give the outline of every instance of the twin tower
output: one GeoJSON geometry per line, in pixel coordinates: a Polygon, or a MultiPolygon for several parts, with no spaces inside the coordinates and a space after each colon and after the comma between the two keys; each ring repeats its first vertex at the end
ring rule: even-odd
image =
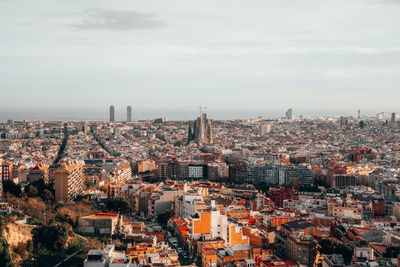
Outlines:
{"type": "MultiPolygon", "coordinates": [[[[114,122],[115,120],[115,108],[112,104],[110,107],[110,122],[114,122]]],[[[127,106],[127,117],[126,121],[129,122],[133,121],[132,120],[132,108],[131,106],[127,106]]]]}

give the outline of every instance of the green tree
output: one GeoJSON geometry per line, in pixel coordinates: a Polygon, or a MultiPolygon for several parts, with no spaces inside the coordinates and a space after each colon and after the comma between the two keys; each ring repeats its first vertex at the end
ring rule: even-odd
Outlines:
{"type": "Polygon", "coordinates": [[[323,239],[318,242],[319,246],[318,250],[323,254],[341,254],[343,257],[345,264],[349,264],[351,261],[354,252],[354,248],[351,244],[347,244],[339,242],[333,239],[323,239]]]}
{"type": "Polygon", "coordinates": [[[392,258],[396,258],[400,252],[400,247],[391,246],[387,248],[383,256],[385,257],[392,258]]]}
{"type": "Polygon", "coordinates": [[[17,197],[21,197],[22,193],[20,185],[16,185],[12,180],[6,180],[4,181],[3,182],[3,189],[4,193],[9,193],[17,197]]]}
{"type": "Polygon", "coordinates": [[[107,200],[106,205],[107,210],[108,210],[125,214],[129,213],[129,212],[131,208],[129,202],[121,198],[112,198],[107,200]]]}
{"type": "Polygon", "coordinates": [[[354,247],[350,244],[341,243],[337,245],[335,253],[342,254],[345,264],[350,264],[354,251],[354,247]]]}
{"type": "Polygon", "coordinates": [[[27,243],[26,247],[28,252],[31,252],[33,249],[33,241],[32,240],[28,240],[27,243]]]}
{"type": "Polygon", "coordinates": [[[46,202],[52,201],[54,198],[54,197],[50,190],[46,189],[44,189],[42,195],[41,193],[41,198],[46,202]]]}
{"type": "Polygon", "coordinates": [[[158,215],[157,219],[159,223],[163,226],[167,225],[168,222],[171,217],[173,217],[174,213],[172,210],[166,210],[164,211],[160,214],[158,215]]]}
{"type": "Polygon", "coordinates": [[[319,251],[323,254],[333,254],[335,250],[335,246],[336,247],[338,242],[332,239],[323,239],[318,242],[320,246],[319,249],[319,251]]]}
{"type": "Polygon", "coordinates": [[[30,267],[49,266],[54,266],[64,258],[63,254],[59,252],[58,253],[43,247],[42,247],[35,250],[31,253],[29,255],[27,260],[26,260],[22,263],[22,267],[30,267]]]}
{"type": "Polygon", "coordinates": [[[43,179],[39,179],[37,180],[32,182],[27,185],[26,188],[29,188],[27,187],[32,186],[36,187],[37,191],[37,195],[40,196],[43,194],[44,190],[49,190],[54,196],[54,190],[52,186],[48,184],[45,183],[43,179]]]}
{"type": "Polygon", "coordinates": [[[28,185],[26,192],[27,193],[29,197],[36,197],[38,195],[38,191],[36,187],[32,185],[28,185]]]}
{"type": "Polygon", "coordinates": [[[256,189],[265,193],[269,191],[270,186],[265,183],[258,183],[254,184],[254,185],[256,189]]]}
{"type": "Polygon", "coordinates": [[[319,186],[301,186],[298,190],[301,192],[321,192],[321,190],[317,187],[319,186]]]}
{"type": "Polygon", "coordinates": [[[11,260],[11,259],[9,251],[9,246],[6,240],[5,239],[0,237],[0,266],[8,267],[12,267],[14,266],[11,260]]]}
{"type": "Polygon", "coordinates": [[[37,249],[43,247],[50,250],[62,250],[64,247],[68,238],[68,232],[66,226],[62,224],[58,224],[56,225],[44,225],[40,227],[35,228],[32,230],[34,247],[37,249]]]}

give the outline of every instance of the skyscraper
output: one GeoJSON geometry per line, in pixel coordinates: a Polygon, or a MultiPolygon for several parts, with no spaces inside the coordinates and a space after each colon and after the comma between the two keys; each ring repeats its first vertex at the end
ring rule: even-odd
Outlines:
{"type": "Polygon", "coordinates": [[[115,109],[113,105],[111,105],[110,108],[110,122],[114,122],[115,121],[115,117],[114,112],[115,114],[115,109]]]}
{"type": "Polygon", "coordinates": [[[391,122],[396,122],[398,117],[397,113],[393,112],[391,115],[391,122]]]}
{"type": "Polygon", "coordinates": [[[287,110],[285,116],[286,114],[286,118],[288,119],[292,119],[293,117],[293,112],[292,108],[291,108],[287,110]]]}
{"type": "Polygon", "coordinates": [[[131,122],[132,120],[132,107],[131,106],[127,106],[127,122],[131,122]]]}

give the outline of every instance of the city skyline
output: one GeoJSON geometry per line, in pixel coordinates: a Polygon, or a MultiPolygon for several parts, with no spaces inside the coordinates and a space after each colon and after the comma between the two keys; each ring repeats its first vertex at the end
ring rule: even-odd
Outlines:
{"type": "MultiPolygon", "coordinates": [[[[76,111],[58,109],[42,111],[33,110],[29,111],[5,112],[0,112],[0,122],[4,122],[10,119],[20,121],[24,120],[31,121],[110,121],[110,106],[106,107],[98,108],[94,110],[76,111]]],[[[210,118],[217,120],[254,119],[260,117],[264,119],[272,119],[285,118],[287,109],[277,110],[271,110],[267,109],[261,110],[223,110],[217,108],[206,111],[210,118]]],[[[171,121],[178,121],[191,120],[198,115],[198,110],[192,108],[170,109],[143,109],[145,110],[136,109],[133,105],[131,116],[131,121],[146,120],[155,120],[153,119],[164,117],[171,121]]],[[[342,116],[349,117],[358,117],[358,109],[338,110],[315,110],[293,109],[293,117],[303,116],[306,118],[337,118],[342,116]]],[[[128,121],[127,111],[127,107],[132,105],[125,106],[110,105],[114,107],[114,121],[128,121]]],[[[399,112],[387,109],[381,110],[361,110],[361,118],[375,118],[380,113],[385,113],[390,114],[394,113],[398,114],[399,112]]]]}

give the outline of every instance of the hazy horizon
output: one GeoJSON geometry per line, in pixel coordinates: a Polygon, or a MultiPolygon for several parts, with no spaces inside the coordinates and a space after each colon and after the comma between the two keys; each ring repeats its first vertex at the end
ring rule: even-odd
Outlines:
{"type": "MultiPolygon", "coordinates": [[[[74,110],[30,110],[10,111],[6,112],[0,110],[0,123],[9,119],[16,120],[21,120],[34,121],[38,120],[49,121],[109,121],[109,110],[106,106],[104,109],[100,109],[88,110],[90,109],[74,110]]],[[[266,119],[284,118],[286,110],[250,110],[238,110],[218,109],[216,110],[206,109],[203,111],[210,118],[216,120],[247,119],[253,119],[260,116],[266,119]]],[[[195,108],[189,108],[158,110],[152,109],[136,110],[133,106],[133,120],[150,120],[163,117],[170,121],[193,120],[199,116],[199,110],[195,108]]],[[[319,117],[357,116],[357,110],[315,110],[293,109],[294,116],[319,117]]],[[[126,121],[126,107],[115,106],[115,121],[126,121]]],[[[384,112],[390,113],[395,111],[383,110],[384,111],[365,110],[361,110],[361,116],[374,117],[377,113],[384,112]]]]}

